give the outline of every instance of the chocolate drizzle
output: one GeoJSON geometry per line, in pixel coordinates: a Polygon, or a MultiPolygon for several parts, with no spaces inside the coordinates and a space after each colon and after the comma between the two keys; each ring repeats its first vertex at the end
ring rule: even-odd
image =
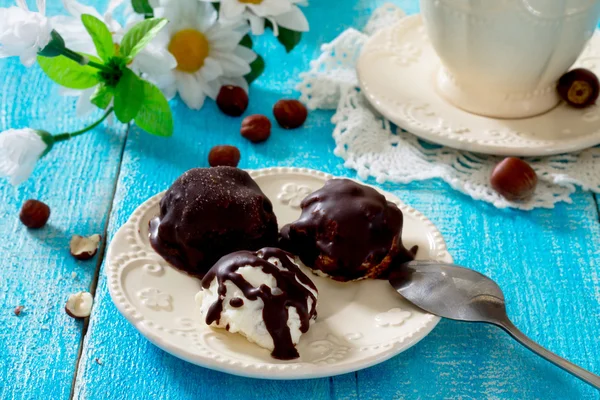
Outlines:
{"type": "Polygon", "coordinates": [[[247,299],[251,300],[262,299],[264,303],[263,316],[266,328],[273,340],[274,349],[271,355],[275,358],[285,360],[297,358],[299,355],[292,341],[290,330],[287,324],[289,315],[288,311],[289,307],[295,307],[300,318],[300,330],[304,333],[308,331],[310,324],[310,320],[316,318],[316,297],[304,285],[317,292],[315,285],[290,259],[291,255],[277,248],[264,248],[256,252],[240,251],[222,257],[208,272],[202,281],[203,288],[208,289],[214,279],[217,279],[219,299],[211,305],[206,316],[206,323],[210,325],[214,322],[219,323],[227,290],[224,282],[229,281],[239,288],[247,299]],[[255,287],[246,280],[236,270],[246,266],[261,268],[264,273],[272,275],[276,281],[278,290],[275,296],[267,285],[262,285],[255,287]],[[282,269],[267,261],[271,256],[281,260],[282,269]],[[313,300],[309,311],[308,307],[308,298],[313,300]]]}
{"type": "Polygon", "coordinates": [[[163,258],[176,267],[192,275],[202,277],[218,259],[227,254],[239,250],[256,250],[263,247],[276,245],[278,236],[277,222],[271,203],[251,177],[245,171],[232,167],[192,168],[176,180],[166,193],[160,203],[160,215],[150,221],[150,242],[153,247],[163,258]]]}
{"type": "Polygon", "coordinates": [[[401,239],[403,215],[396,205],[386,200],[384,196],[374,189],[346,179],[333,179],[326,182],[325,186],[306,197],[301,203],[302,213],[299,219],[281,230],[281,246],[285,249],[297,254],[304,264],[313,269],[320,270],[336,280],[347,281],[363,278],[384,278],[390,267],[414,259],[414,253],[403,246],[401,239]]]}
{"type": "Polygon", "coordinates": [[[235,297],[237,298],[232,298],[229,303],[231,307],[238,308],[242,307],[244,304],[244,303],[243,299],[239,298],[235,297]]]}

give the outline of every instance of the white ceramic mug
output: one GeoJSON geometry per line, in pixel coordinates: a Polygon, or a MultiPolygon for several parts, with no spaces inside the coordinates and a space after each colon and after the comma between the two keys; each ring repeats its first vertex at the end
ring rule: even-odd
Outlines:
{"type": "Polygon", "coordinates": [[[437,75],[437,88],[442,96],[457,106],[469,112],[497,118],[523,118],[543,113],[555,107],[559,101],[555,88],[556,82],[574,63],[595,31],[600,15],[600,0],[421,0],[421,11],[429,37],[443,64],[437,75]]]}

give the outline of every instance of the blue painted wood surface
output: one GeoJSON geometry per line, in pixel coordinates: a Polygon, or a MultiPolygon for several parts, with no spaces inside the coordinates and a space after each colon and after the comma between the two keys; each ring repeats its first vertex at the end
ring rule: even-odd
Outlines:
{"type": "MultiPolygon", "coordinates": [[[[240,119],[225,117],[209,101],[201,112],[191,111],[175,99],[176,132],[170,140],[152,137],[135,129],[103,127],[61,146],[41,162],[32,179],[18,190],[0,182],[0,399],[127,399],[265,399],[408,399],[427,398],[562,399],[599,398],[599,393],[526,351],[495,327],[444,321],[421,343],[385,363],[360,372],[327,379],[285,382],[244,379],[190,365],[154,347],[132,328],[113,306],[107,291],[102,254],[90,262],[77,262],[68,255],[68,242],[72,234],[107,233],[109,239],[140,203],[167,186],[186,169],[207,165],[207,152],[214,144],[234,144],[242,150],[241,167],[298,166],[313,168],[344,176],[356,176],[332,154],[330,112],[312,112],[304,128],[288,132],[274,126],[272,136],[265,144],[253,145],[238,136],[240,119]],[[53,209],[51,224],[38,232],[26,231],[17,220],[19,205],[28,197],[46,200],[53,209]],[[87,288],[95,291],[95,305],[88,327],[65,316],[63,309],[67,294],[87,288]],[[14,306],[21,304],[27,308],[19,318],[13,315],[14,306]]],[[[600,372],[600,229],[597,202],[593,194],[576,193],[573,204],[533,212],[501,211],[453,191],[443,182],[432,181],[403,185],[383,185],[428,216],[439,226],[456,261],[485,273],[496,279],[506,294],[510,316],[521,329],[545,347],[593,371],[600,372]]],[[[271,106],[282,97],[293,97],[297,76],[319,52],[319,46],[350,26],[361,26],[381,0],[353,0],[342,3],[331,0],[312,3],[306,12],[313,29],[290,56],[269,38],[257,40],[268,62],[266,73],[252,86],[248,113],[270,114],[271,106]]],[[[57,95],[56,88],[35,67],[27,70],[13,60],[0,61],[0,128],[35,126],[56,132],[74,129],[83,123],[74,117],[74,103],[57,95]]],[[[418,12],[416,0],[398,1],[407,12],[418,12]]],[[[58,2],[49,2],[51,13],[63,12],[58,2]]],[[[0,7],[9,5],[11,0],[0,0],[0,7]]]]}

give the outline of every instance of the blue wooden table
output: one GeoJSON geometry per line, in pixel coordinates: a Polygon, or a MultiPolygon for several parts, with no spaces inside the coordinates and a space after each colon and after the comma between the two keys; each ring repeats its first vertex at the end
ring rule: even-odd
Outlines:
{"type": "MultiPolygon", "coordinates": [[[[108,242],[137,206],[152,195],[167,188],[174,179],[190,167],[207,167],[207,152],[215,144],[232,144],[241,148],[241,167],[297,166],[323,170],[336,175],[355,177],[332,152],[334,146],[330,112],[311,112],[304,128],[288,132],[275,126],[269,141],[255,146],[239,136],[240,120],[222,115],[211,100],[197,113],[174,99],[175,133],[169,140],[151,136],[137,129],[106,125],[61,145],[40,162],[32,178],[16,190],[5,181],[0,183],[0,399],[310,399],[384,399],[451,398],[579,399],[600,398],[600,393],[527,351],[495,327],[444,321],[418,345],[380,365],[359,372],[326,379],[299,381],[262,381],[236,377],[190,365],[154,347],[123,318],[112,303],[107,290],[103,249],[92,261],[76,261],[68,254],[70,235],[101,233],[108,242]],[[45,201],[53,208],[50,224],[38,231],[28,231],[18,220],[19,207],[29,197],[45,201]],[[64,313],[64,304],[69,293],[89,289],[96,297],[90,323],[73,320],[64,313]],[[26,307],[19,317],[12,312],[17,304],[26,307]]],[[[600,228],[597,197],[589,193],[575,193],[573,204],[559,204],[555,209],[525,212],[496,209],[458,193],[439,180],[384,187],[427,215],[440,228],[456,261],[493,277],[505,291],[510,317],[529,336],[551,350],[596,373],[600,373],[600,228]]],[[[282,97],[298,96],[294,89],[300,72],[305,71],[322,43],[330,41],[349,26],[362,27],[372,10],[384,2],[376,0],[321,0],[304,9],[313,29],[290,56],[274,40],[265,38],[256,41],[268,62],[266,72],[251,88],[249,113],[270,114],[272,105],[282,97]]],[[[76,117],[73,99],[59,97],[56,86],[36,67],[25,69],[14,59],[0,61],[0,129],[33,126],[56,133],[76,129],[85,123],[76,117]]],[[[418,12],[417,0],[398,1],[408,13],[418,12]]],[[[64,14],[60,1],[49,1],[49,14],[64,14]]],[[[91,2],[104,10],[106,0],[91,2]]],[[[12,5],[12,0],[0,0],[0,6],[12,5]]]]}

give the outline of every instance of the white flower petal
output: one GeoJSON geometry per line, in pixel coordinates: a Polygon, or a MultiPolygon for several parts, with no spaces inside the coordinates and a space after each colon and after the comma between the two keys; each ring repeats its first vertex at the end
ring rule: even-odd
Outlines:
{"type": "Polygon", "coordinates": [[[266,17],[266,19],[270,21],[272,26],[273,34],[276,37],[278,37],[279,33],[279,28],[277,23],[273,17],[266,17]]]}
{"type": "Polygon", "coordinates": [[[63,4],[68,13],[77,18],[80,18],[84,14],[89,14],[97,18],[102,20],[102,16],[99,13],[94,7],[88,6],[81,4],[74,0],[63,0],[63,4]]]}
{"type": "Polygon", "coordinates": [[[223,53],[214,51],[212,55],[219,61],[224,72],[224,76],[230,76],[234,77],[243,76],[247,74],[251,71],[249,64],[239,57],[231,53],[223,53]]]}
{"type": "Polygon", "coordinates": [[[30,67],[35,63],[37,55],[37,51],[32,51],[25,53],[21,54],[20,59],[21,63],[26,67],[30,67]]]}
{"type": "Polygon", "coordinates": [[[78,117],[83,117],[89,114],[95,109],[95,105],[91,103],[91,97],[95,91],[95,87],[88,89],[82,91],[80,96],[77,101],[76,106],[76,113],[78,117]]]}
{"type": "Polygon", "coordinates": [[[258,16],[263,17],[278,15],[286,12],[290,11],[292,6],[289,0],[264,0],[259,4],[254,4],[250,3],[246,5],[250,10],[258,16]]]}
{"type": "Polygon", "coordinates": [[[257,57],[257,54],[252,50],[246,47],[239,45],[234,49],[234,54],[242,59],[249,64],[255,61],[257,57]]]}
{"type": "Polygon", "coordinates": [[[265,26],[265,19],[252,14],[248,14],[247,16],[250,23],[251,29],[252,34],[256,35],[260,35],[264,34],[265,26]]]}
{"type": "Polygon", "coordinates": [[[62,96],[80,96],[82,92],[82,90],[68,88],[60,86],[59,89],[59,94],[62,96]]]}
{"type": "Polygon", "coordinates": [[[206,96],[194,75],[188,73],[176,72],[177,82],[177,87],[180,97],[189,108],[197,110],[201,109],[203,105],[206,96]]]}
{"type": "Polygon", "coordinates": [[[291,11],[283,14],[277,15],[273,17],[279,26],[295,31],[303,32],[307,32],[309,29],[309,24],[305,16],[301,10],[297,6],[293,6],[291,11]]]}
{"type": "Polygon", "coordinates": [[[135,58],[130,67],[134,70],[146,74],[149,76],[154,77],[168,73],[177,67],[177,62],[173,55],[166,50],[149,45],[141,51],[135,58]]]}
{"type": "Polygon", "coordinates": [[[29,10],[28,6],[25,0],[16,0],[16,4],[22,9],[26,11],[30,11],[29,10]]]}
{"type": "Polygon", "coordinates": [[[28,128],[23,129],[10,129],[0,134],[0,176],[9,177],[11,184],[16,186],[26,180],[32,172],[38,160],[47,148],[47,146],[35,130],[28,128]]]}
{"type": "Polygon", "coordinates": [[[196,16],[195,27],[198,31],[203,32],[207,31],[210,27],[214,25],[217,20],[218,14],[214,8],[211,3],[199,3],[198,6],[199,10],[197,12],[196,16]]]}
{"type": "Polygon", "coordinates": [[[228,20],[232,20],[237,19],[241,16],[245,9],[245,5],[236,0],[232,1],[225,1],[221,2],[220,11],[221,16],[220,17],[228,20]]]}
{"type": "Polygon", "coordinates": [[[45,15],[46,7],[46,1],[44,0],[36,0],[36,3],[38,11],[40,14],[45,15]]]}
{"type": "Polygon", "coordinates": [[[226,85],[230,85],[237,86],[243,88],[247,93],[249,89],[248,83],[245,78],[241,77],[222,77],[220,80],[220,84],[219,89],[220,91],[220,87],[226,85]]]}
{"type": "Polygon", "coordinates": [[[200,72],[205,81],[211,81],[216,79],[220,76],[222,76],[224,72],[219,62],[209,57],[207,57],[204,62],[204,64],[200,71],[200,72]]]}

